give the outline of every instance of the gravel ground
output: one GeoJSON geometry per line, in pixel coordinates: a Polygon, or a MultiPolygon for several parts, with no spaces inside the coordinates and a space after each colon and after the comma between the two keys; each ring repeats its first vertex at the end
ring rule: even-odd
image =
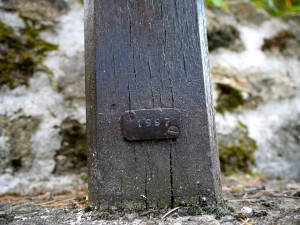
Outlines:
{"type": "Polygon", "coordinates": [[[223,191],[226,202],[226,208],[220,207],[208,207],[200,208],[196,206],[190,207],[181,207],[175,208],[170,214],[170,209],[166,209],[161,211],[149,210],[141,212],[112,214],[95,211],[86,206],[86,190],[78,190],[68,193],[55,194],[47,193],[34,196],[20,196],[11,194],[0,197],[0,224],[39,224],[43,225],[68,224],[143,224],[147,225],[158,224],[241,224],[249,225],[250,224],[273,224],[296,225],[300,224],[300,182],[292,180],[270,180],[262,177],[240,176],[234,176],[230,177],[223,177],[223,191]]]}

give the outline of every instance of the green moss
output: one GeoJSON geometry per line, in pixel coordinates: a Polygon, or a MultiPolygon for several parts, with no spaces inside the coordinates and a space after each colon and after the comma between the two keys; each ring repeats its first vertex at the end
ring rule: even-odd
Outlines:
{"type": "Polygon", "coordinates": [[[28,17],[23,16],[21,13],[19,15],[25,26],[16,30],[0,21],[0,69],[1,73],[0,80],[0,86],[5,85],[12,89],[19,85],[28,85],[28,80],[35,72],[39,71],[50,72],[46,67],[42,65],[44,59],[48,51],[58,50],[58,46],[50,43],[44,40],[40,37],[40,32],[45,31],[48,27],[28,17]]]}
{"type": "Polygon", "coordinates": [[[78,0],[80,4],[84,5],[82,4],[84,4],[84,0],[78,0]]]}
{"type": "Polygon", "coordinates": [[[216,215],[216,218],[219,219],[224,216],[229,215],[234,211],[233,207],[229,205],[226,203],[225,203],[221,205],[207,206],[203,208],[203,211],[209,214],[213,214],[216,215]]]}
{"type": "Polygon", "coordinates": [[[86,133],[86,129],[84,125],[73,119],[68,118],[63,121],[61,126],[62,144],[61,149],[57,153],[55,157],[56,165],[54,172],[54,174],[59,174],[57,175],[73,172],[77,172],[78,173],[82,172],[86,172],[87,164],[87,152],[86,133]]]}
{"type": "Polygon", "coordinates": [[[222,8],[226,8],[226,2],[228,1],[224,0],[205,0],[205,4],[216,7],[222,8]]]}
{"type": "Polygon", "coordinates": [[[240,122],[236,128],[235,132],[231,138],[222,136],[219,142],[219,151],[221,167],[221,171],[226,174],[230,174],[240,172],[251,173],[251,166],[255,165],[254,153],[257,149],[257,146],[255,140],[251,139],[249,135],[247,126],[240,122]]]}
{"type": "MultiPolygon", "coordinates": [[[[270,15],[277,16],[282,16],[287,14],[298,13],[300,12],[300,4],[299,0],[251,0],[252,3],[256,5],[256,7],[265,9],[270,15]]],[[[205,0],[205,3],[210,6],[226,9],[228,5],[229,3],[230,5],[230,0],[205,0]]]]}
{"type": "Polygon", "coordinates": [[[178,210],[178,215],[181,216],[191,216],[202,215],[203,213],[202,208],[198,206],[190,206],[186,207],[183,207],[178,210]]]}
{"type": "Polygon", "coordinates": [[[272,15],[275,16],[282,16],[288,14],[295,13],[299,13],[300,11],[300,4],[299,0],[252,0],[253,3],[259,8],[263,8],[272,15]]]}
{"type": "Polygon", "coordinates": [[[242,95],[240,91],[230,86],[225,84],[217,83],[216,86],[216,88],[219,93],[218,97],[217,98],[217,102],[216,111],[223,114],[226,111],[232,111],[241,105],[243,105],[245,101],[244,100],[242,95]]]}
{"type": "Polygon", "coordinates": [[[218,218],[225,217],[223,216],[229,215],[233,212],[233,208],[230,206],[224,203],[225,204],[216,205],[204,206],[206,207],[201,206],[193,205],[195,206],[182,207],[178,210],[177,214],[180,216],[196,216],[200,215],[213,214],[218,218]]]}

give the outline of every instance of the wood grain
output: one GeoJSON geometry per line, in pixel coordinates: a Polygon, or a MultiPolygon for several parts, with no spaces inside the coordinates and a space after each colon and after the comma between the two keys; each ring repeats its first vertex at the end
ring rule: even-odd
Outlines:
{"type": "Polygon", "coordinates": [[[90,203],[108,209],[114,207],[142,210],[150,207],[161,208],[167,206],[174,207],[183,202],[197,204],[205,199],[209,203],[222,202],[219,175],[219,165],[214,125],[214,118],[212,102],[204,16],[203,2],[198,0],[109,0],[89,0],[85,2],[86,73],[87,123],[88,134],[89,198],[90,203]],[[175,140],[131,142],[123,140],[121,130],[121,116],[127,110],[158,108],[179,108],[182,115],[181,136],[175,140]]]}

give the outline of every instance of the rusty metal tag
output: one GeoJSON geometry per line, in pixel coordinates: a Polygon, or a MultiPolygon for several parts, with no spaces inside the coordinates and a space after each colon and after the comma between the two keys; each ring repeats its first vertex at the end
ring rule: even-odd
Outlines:
{"type": "Polygon", "coordinates": [[[158,108],[156,109],[149,109],[131,110],[125,111],[122,119],[123,133],[123,137],[128,140],[134,141],[143,140],[150,140],[173,139],[179,137],[180,131],[181,116],[179,110],[174,108],[158,108]]]}

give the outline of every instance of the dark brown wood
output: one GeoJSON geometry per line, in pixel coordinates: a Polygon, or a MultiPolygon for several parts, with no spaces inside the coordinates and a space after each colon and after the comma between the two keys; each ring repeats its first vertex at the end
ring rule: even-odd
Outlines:
{"type": "Polygon", "coordinates": [[[90,204],[99,206],[103,209],[123,208],[137,210],[145,209],[151,207],[159,208],[167,206],[173,207],[183,202],[195,204],[204,201],[210,204],[222,202],[219,174],[219,163],[214,126],[214,114],[212,104],[203,1],[197,0],[85,0],[86,72],[87,118],[88,145],[89,191],[90,204]],[[180,110],[182,120],[179,137],[175,140],[147,141],[126,141],[122,135],[121,118],[125,111],[151,108],[176,108],[180,110]]]}

